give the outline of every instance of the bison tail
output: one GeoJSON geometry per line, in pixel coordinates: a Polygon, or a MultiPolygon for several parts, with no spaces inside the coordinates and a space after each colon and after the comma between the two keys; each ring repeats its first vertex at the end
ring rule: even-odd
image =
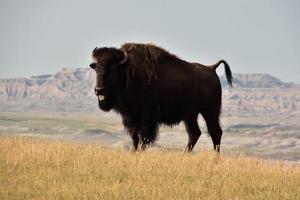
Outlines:
{"type": "Polygon", "coordinates": [[[225,60],[221,60],[215,64],[210,67],[213,67],[215,70],[222,62],[224,65],[225,69],[225,73],[227,80],[228,84],[232,87],[232,79],[233,81],[232,73],[228,64],[225,60]]]}

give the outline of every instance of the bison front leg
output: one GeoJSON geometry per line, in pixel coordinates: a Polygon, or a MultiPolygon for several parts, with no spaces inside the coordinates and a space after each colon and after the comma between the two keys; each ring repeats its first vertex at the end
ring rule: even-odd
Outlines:
{"type": "Polygon", "coordinates": [[[131,133],[131,139],[132,137],[134,151],[137,151],[138,149],[138,145],[140,141],[139,134],[138,136],[138,131],[133,131],[133,133],[131,133]]]}
{"type": "Polygon", "coordinates": [[[140,143],[139,130],[131,118],[127,117],[123,117],[123,124],[126,129],[128,132],[128,133],[132,139],[133,145],[133,150],[136,151],[138,150],[138,144],[140,143]]]}
{"type": "MultiPolygon", "coordinates": [[[[159,108],[156,101],[153,101],[145,103],[145,107],[143,108],[143,112],[140,118],[141,129],[139,133],[140,135],[140,139],[142,144],[141,146],[141,150],[145,150],[148,145],[149,147],[149,144],[154,143],[157,138],[158,132],[158,124],[157,120],[158,118],[159,108]]],[[[148,100],[151,99],[150,97],[148,100]]]]}
{"type": "Polygon", "coordinates": [[[127,127],[128,134],[129,134],[132,140],[133,147],[133,151],[137,151],[138,149],[138,144],[140,143],[140,139],[138,129],[134,128],[129,128],[127,127]]]}
{"type": "Polygon", "coordinates": [[[142,127],[140,134],[140,139],[142,143],[141,148],[142,151],[144,151],[149,144],[153,143],[156,139],[157,138],[158,126],[155,122],[148,124],[142,127]]]}

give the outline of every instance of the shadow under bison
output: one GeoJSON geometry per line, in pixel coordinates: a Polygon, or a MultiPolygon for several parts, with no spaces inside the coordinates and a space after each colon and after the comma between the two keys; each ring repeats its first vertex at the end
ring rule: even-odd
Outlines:
{"type": "Polygon", "coordinates": [[[219,123],[219,119],[222,94],[220,82],[215,70],[222,62],[225,67],[225,71],[228,83],[232,86],[232,74],[228,64],[223,59],[212,66],[207,66],[197,63],[191,63],[183,60],[161,48],[151,44],[146,44],[126,43],[120,48],[95,48],[92,55],[95,62],[89,66],[95,70],[97,75],[96,82],[95,93],[98,98],[98,104],[100,109],[104,111],[109,111],[112,109],[121,115],[123,120],[123,124],[127,130],[133,141],[134,150],[137,150],[140,143],[143,151],[148,144],[152,143],[157,139],[159,125],[163,124],[171,126],[184,121],[189,138],[186,150],[191,151],[196,143],[201,134],[197,121],[198,114],[201,113],[205,120],[215,148],[219,153],[222,134],[222,130],[219,123]]]}

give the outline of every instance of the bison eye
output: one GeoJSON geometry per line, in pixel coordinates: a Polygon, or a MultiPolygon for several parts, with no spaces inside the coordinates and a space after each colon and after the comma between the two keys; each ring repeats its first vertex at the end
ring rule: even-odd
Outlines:
{"type": "Polygon", "coordinates": [[[96,63],[92,63],[91,65],[90,63],[90,67],[93,69],[97,68],[96,67],[96,63]]]}

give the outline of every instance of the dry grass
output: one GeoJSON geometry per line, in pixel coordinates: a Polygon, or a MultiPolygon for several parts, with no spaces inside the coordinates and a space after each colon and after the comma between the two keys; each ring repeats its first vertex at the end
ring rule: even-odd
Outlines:
{"type": "Polygon", "coordinates": [[[176,151],[151,151],[140,153],[133,153],[120,150],[104,148],[96,144],[86,145],[71,143],[25,138],[0,137],[0,199],[273,199],[300,199],[300,167],[287,165],[280,163],[271,163],[267,161],[239,156],[217,156],[214,152],[203,151],[193,154],[186,154],[176,151]]]}

